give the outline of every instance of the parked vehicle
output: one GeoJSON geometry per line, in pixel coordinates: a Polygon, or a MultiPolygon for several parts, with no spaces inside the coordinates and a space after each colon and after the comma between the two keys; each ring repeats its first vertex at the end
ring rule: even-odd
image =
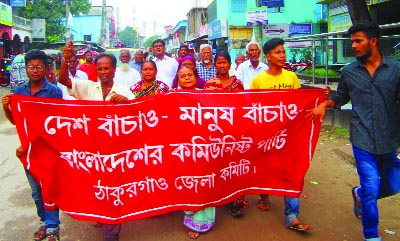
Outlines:
{"type": "Polygon", "coordinates": [[[15,57],[12,62],[11,68],[10,79],[10,83],[9,87],[10,93],[14,93],[15,89],[20,85],[28,81],[28,77],[26,73],[25,63],[25,59],[23,54],[15,56],[15,57]]]}
{"type": "Polygon", "coordinates": [[[1,69],[0,74],[0,85],[3,87],[9,86],[10,82],[11,64],[12,58],[8,58],[6,57],[2,59],[1,69]]]}

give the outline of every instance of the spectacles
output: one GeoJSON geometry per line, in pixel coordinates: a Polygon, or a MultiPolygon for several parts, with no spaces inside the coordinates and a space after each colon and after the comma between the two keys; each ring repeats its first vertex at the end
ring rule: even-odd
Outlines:
{"type": "Polygon", "coordinates": [[[42,65],[34,66],[29,65],[28,67],[27,65],[27,69],[31,71],[35,70],[36,69],[38,71],[44,70],[45,68],[46,67],[42,65]]]}

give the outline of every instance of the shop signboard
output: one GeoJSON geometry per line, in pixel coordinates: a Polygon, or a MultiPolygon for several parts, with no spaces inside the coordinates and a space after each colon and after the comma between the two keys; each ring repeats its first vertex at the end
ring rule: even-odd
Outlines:
{"type": "Polygon", "coordinates": [[[289,26],[289,30],[290,34],[311,34],[312,32],[312,25],[310,24],[290,24],[289,26]]]}
{"type": "Polygon", "coordinates": [[[262,6],[268,6],[268,8],[280,7],[284,7],[284,0],[262,0],[262,6]]]}
{"type": "Polygon", "coordinates": [[[26,0],[10,0],[10,6],[15,7],[26,7],[26,0]]]}
{"type": "Polygon", "coordinates": [[[258,7],[254,8],[251,8],[247,9],[246,22],[247,26],[260,25],[264,24],[268,24],[268,8],[266,7],[258,7]]]}
{"type": "Polygon", "coordinates": [[[263,25],[263,37],[273,37],[284,38],[288,37],[289,33],[289,24],[281,23],[277,24],[267,24],[263,25]]]}
{"type": "Polygon", "coordinates": [[[0,2],[0,24],[8,26],[12,26],[12,10],[11,6],[8,5],[4,3],[0,2]]]}
{"type": "Polygon", "coordinates": [[[209,40],[221,38],[228,37],[227,19],[218,19],[208,24],[208,38],[209,40]]]}
{"type": "Polygon", "coordinates": [[[45,42],[46,38],[45,19],[32,19],[32,41],[35,42],[45,42]]]}

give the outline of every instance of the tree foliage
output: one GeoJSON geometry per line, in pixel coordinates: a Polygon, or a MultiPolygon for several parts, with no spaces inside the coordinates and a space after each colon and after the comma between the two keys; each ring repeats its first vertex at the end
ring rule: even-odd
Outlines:
{"type": "Polygon", "coordinates": [[[145,40],[147,41],[144,42],[144,46],[147,47],[151,47],[154,40],[158,39],[159,37],[160,39],[160,35],[155,35],[153,36],[152,36],[145,40]]]}
{"type": "MultiPolygon", "coordinates": [[[[37,18],[46,20],[46,34],[47,42],[54,42],[64,40],[64,34],[66,29],[65,25],[65,21],[66,11],[65,5],[62,0],[35,0],[31,1],[27,1],[27,4],[25,8],[18,8],[17,15],[29,19],[37,18]]],[[[72,15],[78,15],[82,13],[84,14],[88,13],[91,7],[89,0],[72,0],[72,4],[70,6],[70,11],[72,15]]]]}
{"type": "Polygon", "coordinates": [[[138,47],[138,37],[139,35],[137,31],[132,27],[128,26],[126,26],[125,29],[119,32],[118,35],[119,38],[125,46],[130,47],[138,47]]]}

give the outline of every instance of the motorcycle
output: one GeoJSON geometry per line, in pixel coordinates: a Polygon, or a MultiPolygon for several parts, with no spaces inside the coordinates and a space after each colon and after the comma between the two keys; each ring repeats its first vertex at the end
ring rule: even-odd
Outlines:
{"type": "Polygon", "coordinates": [[[12,66],[12,59],[10,58],[3,58],[1,71],[0,74],[0,85],[3,87],[7,87],[10,83],[10,77],[12,66]]]}

